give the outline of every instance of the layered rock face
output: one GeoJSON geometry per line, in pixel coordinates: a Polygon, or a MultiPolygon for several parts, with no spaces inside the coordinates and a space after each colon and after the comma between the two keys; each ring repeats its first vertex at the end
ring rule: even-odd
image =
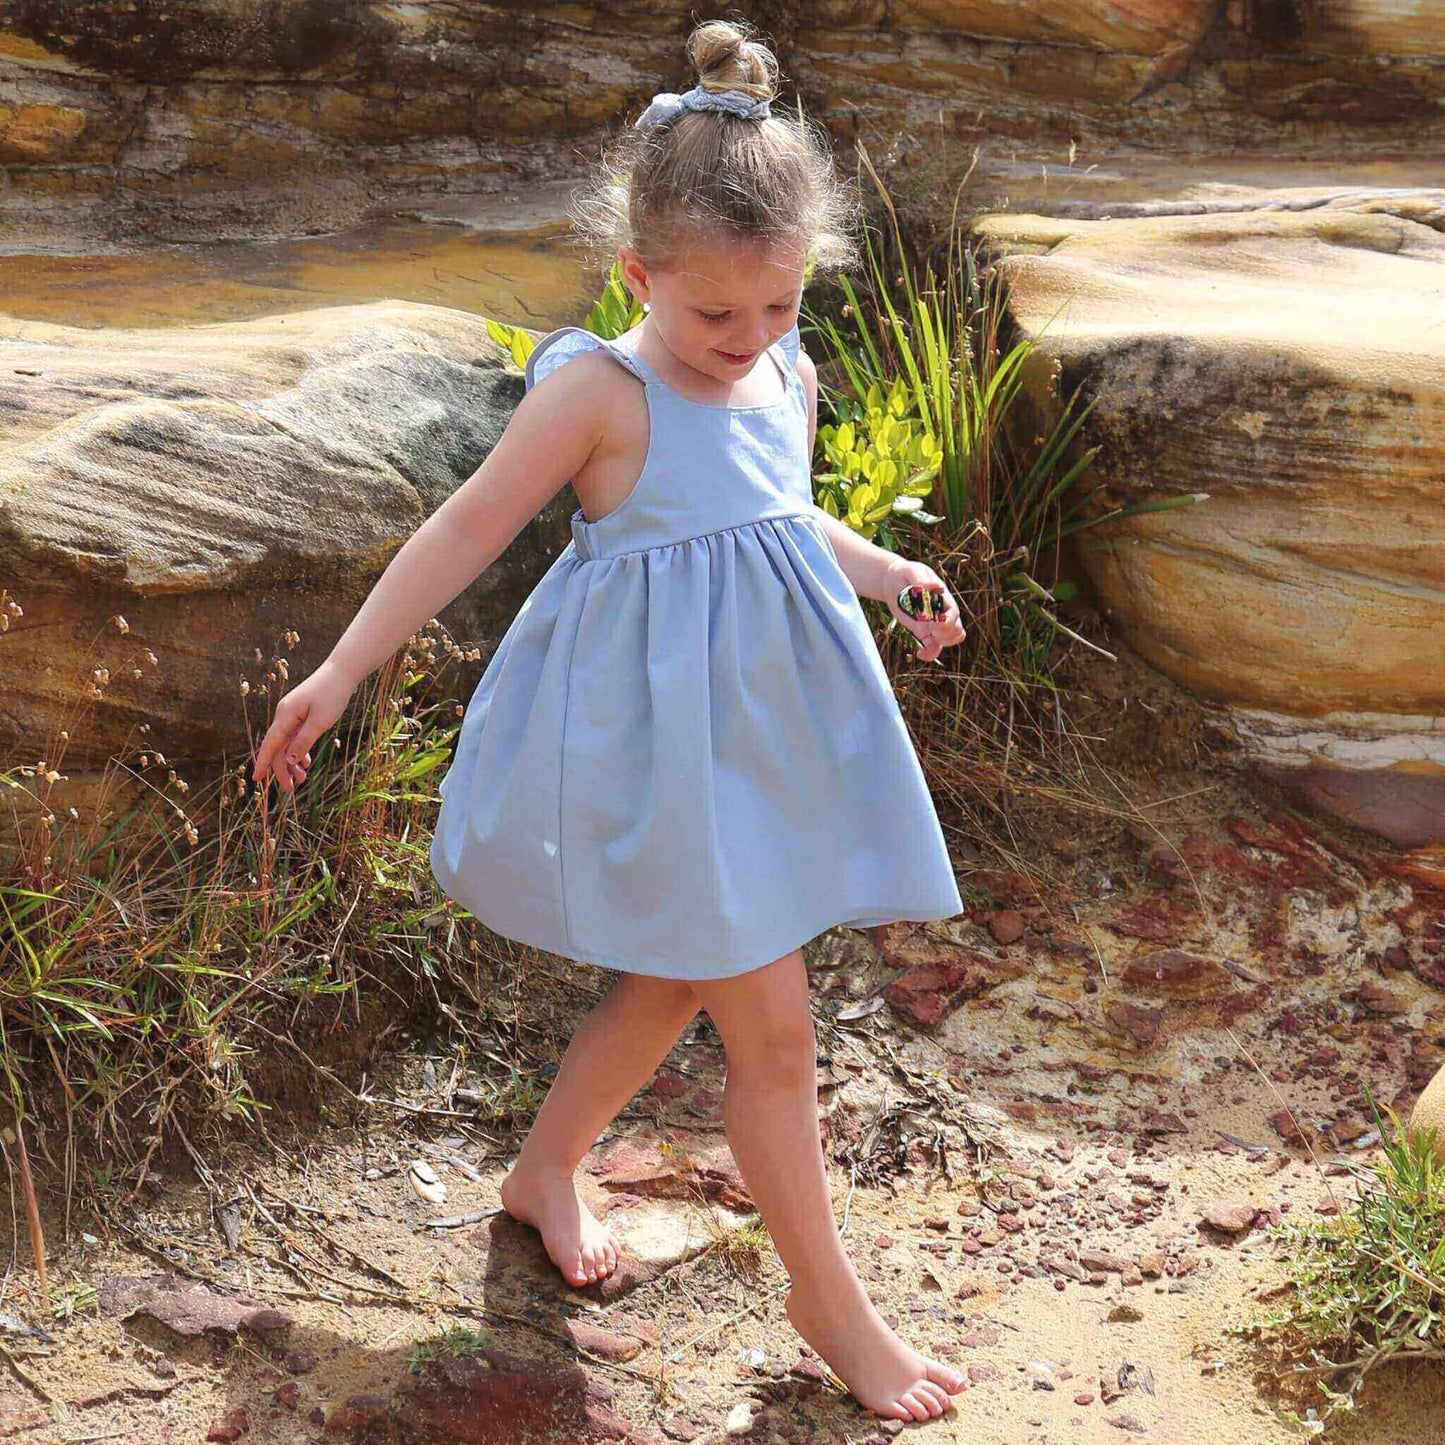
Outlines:
{"type": "MultiPolygon", "coordinates": [[[[136,742],[140,723],[171,759],[207,761],[246,753],[266,705],[257,695],[243,703],[240,680],[257,675],[256,654],[273,657],[287,628],[302,637],[288,663],[295,681],[321,663],[396,550],[489,453],[522,393],[521,376],[502,362],[481,318],[445,308],[391,302],[308,311],[213,327],[92,331],[0,318],[0,436],[0,572],[25,612],[0,645],[0,754],[49,761],[60,730],[70,730],[66,767],[101,766],[136,742]],[[101,699],[87,705],[92,672],[100,664],[108,671],[101,699]]],[[[564,488],[493,565],[439,617],[461,645],[489,653],[528,588],[566,540],[572,489],[564,488]]]]}
{"type": "Polygon", "coordinates": [[[1129,214],[1138,208],[1114,205],[1112,219],[987,216],[977,228],[999,257],[1020,326],[1064,365],[1059,390],[1096,400],[1086,430],[1099,449],[1092,476],[1106,484],[1098,507],[1190,493],[1208,494],[1201,504],[1125,520],[1080,536],[1080,553],[1107,615],[1150,662],[1203,696],[1230,705],[1263,762],[1292,771],[1318,799],[1408,845],[1445,838],[1445,191],[1381,191],[1272,193],[1254,208],[1205,214],[1129,214]]]}
{"type": "MultiPolygon", "coordinates": [[[[356,220],[368,207],[451,194],[515,189],[573,167],[658,88],[679,84],[690,15],[626,3],[603,11],[371,0],[203,0],[167,6],[121,0],[0,0],[0,158],[9,182],[0,210],[12,224],[64,210],[72,227],[177,240],[329,229],[356,220]]],[[[951,3],[816,0],[761,17],[789,79],[839,139],[925,126],[969,148],[997,136],[995,175],[1038,170],[1028,151],[1077,143],[1095,163],[1110,153],[1214,154],[1241,149],[1276,155],[1440,155],[1445,128],[1445,30],[1437,3],[1405,7],[1382,0],[1335,0],[1327,7],[1263,0],[1139,0],[1108,7],[1068,0],[1013,6],[978,0],[951,3]]]]}
{"type": "MultiPolygon", "coordinates": [[[[1098,398],[1086,438],[1115,499],[1205,491],[1210,501],[1085,537],[1085,564],[1112,619],[1157,667],[1232,710],[1262,759],[1356,819],[1409,844],[1445,836],[1445,591],[1440,474],[1444,191],[1411,187],[1445,155],[1445,13],[1439,3],[1134,0],[1106,7],[1066,0],[1034,4],[829,2],[764,17],[788,81],[839,141],[907,130],[938,144],[932,160],[983,147],[977,202],[1012,206],[979,226],[1006,265],[1018,322],[1098,398]],[[1375,185],[1292,188],[1290,164],[1368,167],[1383,154],[1395,170],[1375,185]],[[1189,185],[1183,174],[1228,149],[1238,169],[1278,167],[1254,188],[1189,185]]],[[[86,676],[86,649],[113,612],[185,640],[194,653],[175,708],[186,750],[205,755],[244,742],[241,726],[201,700],[232,697],[238,660],[294,624],[319,649],[340,631],[395,547],[480,458],[505,421],[521,382],[496,364],[481,321],[460,311],[344,309],[183,331],[84,330],[7,322],[0,557],[28,586],[27,617],[43,619],[46,647],[11,636],[0,747],[48,732],[65,713],[56,660],[86,676]],[[295,614],[303,596],[321,622],[307,633],[295,614]]],[[[602,12],[360,0],[198,0],[188,5],[0,0],[0,211],[13,246],[64,249],[326,231],[387,211],[478,222],[582,171],[606,136],[657,89],[684,81],[681,44],[693,18],[625,5],[602,12]]],[[[561,503],[479,585],[493,610],[458,636],[487,645],[563,536],[561,503]]],[[[143,706],[119,689],[93,744],[99,757],[143,706]]]]}

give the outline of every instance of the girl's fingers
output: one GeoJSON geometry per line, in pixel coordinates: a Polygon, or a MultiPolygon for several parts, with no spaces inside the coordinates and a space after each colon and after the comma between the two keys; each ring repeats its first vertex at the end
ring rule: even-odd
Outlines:
{"type": "Polygon", "coordinates": [[[309,750],[297,759],[284,749],[284,745],[279,743],[268,749],[264,744],[257,756],[257,760],[253,773],[254,780],[263,786],[269,774],[283,791],[291,792],[295,782],[305,782],[313,758],[309,750]]]}
{"type": "Polygon", "coordinates": [[[256,777],[258,782],[264,779],[267,769],[273,768],[278,753],[282,752],[289,740],[289,735],[283,735],[280,731],[274,730],[265,737],[257,756],[256,777]]]}

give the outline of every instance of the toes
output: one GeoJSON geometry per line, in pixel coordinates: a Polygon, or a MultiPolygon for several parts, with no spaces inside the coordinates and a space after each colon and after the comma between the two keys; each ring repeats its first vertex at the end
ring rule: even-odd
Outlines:
{"type": "Polygon", "coordinates": [[[949,1395],[960,1393],[966,1386],[966,1377],[960,1372],[937,1361],[929,1360],[926,1371],[927,1379],[939,1386],[949,1395]]]}
{"type": "Polygon", "coordinates": [[[933,1414],[938,1415],[948,1408],[949,1401],[947,1393],[941,1386],[931,1380],[923,1380],[913,1387],[912,1393],[929,1404],[933,1414]]]}
{"type": "Polygon", "coordinates": [[[899,1402],[903,1408],[909,1411],[912,1418],[921,1420],[929,1418],[932,1413],[927,1405],[919,1399],[911,1388],[900,1397],[899,1402]]]}

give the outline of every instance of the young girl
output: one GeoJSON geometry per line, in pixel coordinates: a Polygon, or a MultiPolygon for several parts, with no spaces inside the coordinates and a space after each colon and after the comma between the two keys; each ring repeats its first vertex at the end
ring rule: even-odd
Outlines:
{"type": "Polygon", "coordinates": [[[527,360],[525,395],[485,463],[400,549],[325,663],[281,699],[254,770],[289,791],[308,774],[311,745],[338,720],[355,686],[472,581],[568,480],[580,500],[566,545],[505,632],[468,706],[442,793],[430,860],[439,885],[490,929],[533,946],[622,972],[614,989],[580,1025],[501,1194],[508,1213],[538,1228],[550,1257],[573,1286],[599,1280],[617,1266],[618,1246],[577,1195],[572,1173],[606,1126],[651,1076],[701,1006],[726,1045],[723,1119],[731,1149],[791,1279],[786,1315],[865,1407],[892,1419],[939,1416],[964,1378],[899,1340],[875,1309],[846,1256],[834,1218],[818,1123],[814,1039],[802,945],[828,927],[951,917],[963,907],[922,772],[858,599],[883,599],[929,660],[964,637],[957,607],[934,570],[871,545],[811,500],[817,376],[797,337],[805,262],[835,263],[854,254],[837,224],[849,202],[812,127],[769,115],[776,62],[736,24],[707,22],[688,41],[701,83],[682,95],[660,93],[628,133],[600,191],[627,286],[649,308],[643,322],[613,341],[567,325],[542,337],[527,360]],[[908,583],[935,590],[947,608],[937,620],[914,620],[895,601],[908,583]]]}

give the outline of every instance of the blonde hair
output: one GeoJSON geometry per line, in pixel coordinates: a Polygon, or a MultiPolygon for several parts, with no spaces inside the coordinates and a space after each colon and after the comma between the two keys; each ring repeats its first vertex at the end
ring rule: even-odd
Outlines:
{"type": "MultiPolygon", "coordinates": [[[[688,111],[663,124],[628,128],[605,153],[600,174],[568,202],[576,241],[608,265],[621,244],[634,249],[648,268],[667,272],[692,240],[727,239],[803,246],[809,265],[824,271],[848,270],[858,262],[856,234],[859,208],[856,191],[836,174],[828,132],[802,115],[800,106],[793,118],[772,111],[762,121],[715,110],[688,111]]],[[[694,28],[685,46],[702,88],[712,92],[731,90],[772,103],[777,93],[778,65],[773,53],[742,23],[710,20],[694,28]]]]}

